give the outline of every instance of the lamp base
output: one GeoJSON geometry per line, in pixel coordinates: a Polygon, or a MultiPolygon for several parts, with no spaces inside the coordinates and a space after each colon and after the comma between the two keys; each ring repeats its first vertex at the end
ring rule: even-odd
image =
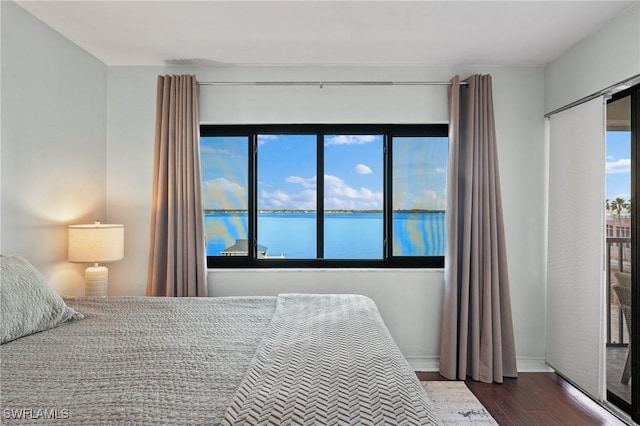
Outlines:
{"type": "Polygon", "coordinates": [[[85,296],[107,296],[108,280],[108,268],[103,266],[95,266],[89,267],[85,270],[85,296]]]}

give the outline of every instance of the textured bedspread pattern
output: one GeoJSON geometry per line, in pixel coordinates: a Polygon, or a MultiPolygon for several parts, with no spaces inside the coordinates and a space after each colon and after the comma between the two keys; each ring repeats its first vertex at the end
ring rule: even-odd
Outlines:
{"type": "Polygon", "coordinates": [[[37,424],[92,425],[130,424],[161,425],[191,424],[210,425],[220,422],[262,339],[275,309],[276,297],[234,298],[179,298],[110,297],[67,299],[69,305],[84,314],[84,320],[9,342],[1,346],[0,404],[2,409],[1,423],[24,424],[35,415],[37,424]],[[46,421],[41,413],[56,414],[46,421]]]}
{"type": "Polygon", "coordinates": [[[376,307],[370,299],[361,296],[339,295],[280,295],[268,333],[262,343],[225,415],[223,425],[336,424],[419,425],[440,423],[433,410],[431,402],[421,388],[415,375],[403,357],[381,319],[376,307]]]}

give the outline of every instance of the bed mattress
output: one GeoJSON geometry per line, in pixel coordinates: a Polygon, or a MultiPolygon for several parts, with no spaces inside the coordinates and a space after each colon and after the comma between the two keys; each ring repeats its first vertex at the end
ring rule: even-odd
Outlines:
{"type": "Polygon", "coordinates": [[[4,422],[8,420],[4,410],[25,410],[25,416],[57,417],[66,424],[89,425],[99,423],[116,423],[213,424],[220,421],[248,367],[271,319],[276,305],[276,297],[242,298],[182,298],[110,297],[66,299],[68,305],[85,315],[84,320],[22,338],[0,346],[0,395],[4,422]]]}
{"type": "Polygon", "coordinates": [[[361,296],[328,295],[324,296],[282,295],[277,297],[190,298],[113,297],[64,299],[69,306],[85,315],[83,320],[18,339],[0,346],[0,404],[3,411],[3,423],[23,423],[25,418],[63,424],[283,424],[439,424],[429,400],[386,329],[373,302],[361,296]]]}

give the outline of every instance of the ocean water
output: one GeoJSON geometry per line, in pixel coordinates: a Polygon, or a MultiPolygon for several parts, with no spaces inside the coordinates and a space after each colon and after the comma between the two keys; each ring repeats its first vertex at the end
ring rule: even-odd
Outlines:
{"type": "MultiPolygon", "coordinates": [[[[324,245],[326,259],[383,259],[383,213],[366,213],[350,212],[325,214],[324,245]]],[[[316,213],[260,213],[258,217],[258,243],[265,248],[268,256],[281,256],[292,259],[316,259],[316,213]]],[[[394,255],[411,256],[444,256],[445,244],[445,213],[422,213],[394,213],[393,227],[394,241],[394,255]]],[[[248,231],[247,216],[241,213],[218,213],[205,214],[205,226],[207,237],[207,255],[212,256],[220,255],[221,251],[234,244],[236,239],[246,239],[248,231]]]]}

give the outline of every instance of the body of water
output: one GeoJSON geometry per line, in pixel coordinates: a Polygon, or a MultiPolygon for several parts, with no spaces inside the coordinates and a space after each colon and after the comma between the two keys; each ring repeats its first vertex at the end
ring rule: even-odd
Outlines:
{"type": "MultiPolygon", "coordinates": [[[[381,212],[346,212],[344,213],[326,213],[324,234],[325,259],[383,259],[383,216],[381,212]]],[[[293,259],[316,259],[316,213],[290,213],[259,213],[258,218],[258,243],[267,250],[267,256],[280,256],[293,259]]],[[[394,255],[411,256],[444,256],[445,244],[445,213],[421,212],[419,213],[394,213],[393,227],[394,241],[394,255]]],[[[234,244],[236,240],[248,238],[247,213],[226,213],[217,212],[205,215],[205,227],[207,235],[207,255],[212,256],[220,255],[222,251],[234,244]]]]}

